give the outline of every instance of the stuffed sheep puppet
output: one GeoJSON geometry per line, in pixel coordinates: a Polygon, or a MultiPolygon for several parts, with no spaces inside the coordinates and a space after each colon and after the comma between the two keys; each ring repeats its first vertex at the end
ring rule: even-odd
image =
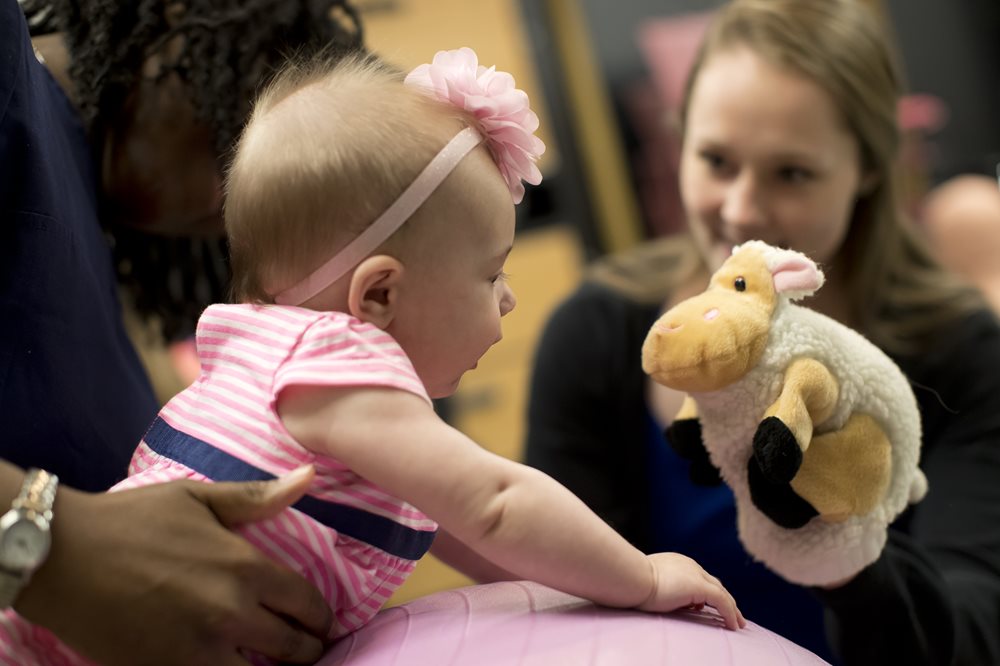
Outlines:
{"type": "Polygon", "coordinates": [[[918,408],[907,378],[885,354],[856,332],[823,315],[790,302],[813,294],[825,280],[815,263],[800,253],[751,241],[737,247],[712,278],[708,290],[667,310],[653,325],[642,348],[643,370],[659,383],[688,394],[667,434],[672,446],[692,462],[691,476],[700,481],[724,480],[735,493],[740,538],[749,553],[789,581],[804,585],[826,585],[848,578],[876,560],[885,544],[887,525],[910,504],[922,499],[928,484],[918,466],[921,432],[918,408]]]}

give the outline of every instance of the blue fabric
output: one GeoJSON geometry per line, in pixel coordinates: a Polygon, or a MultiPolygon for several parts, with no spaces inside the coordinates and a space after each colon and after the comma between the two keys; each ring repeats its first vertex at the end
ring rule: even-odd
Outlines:
{"type": "Polygon", "coordinates": [[[688,463],[677,455],[665,440],[662,427],[648,414],[650,457],[649,475],[655,521],[653,532],[655,550],[680,552],[694,559],[710,573],[717,576],[736,600],[745,617],[810,650],[831,663],[836,663],[825,640],[822,605],[808,590],[788,583],[757,562],[745,551],[737,536],[735,500],[729,487],[724,484],[712,487],[697,486],[688,478],[688,463]]]}
{"type": "MultiPolygon", "coordinates": [[[[395,556],[417,561],[429,550],[436,533],[431,531],[417,530],[398,523],[388,518],[356,508],[319,499],[306,495],[293,506],[322,524],[342,534],[374,546],[395,556]]],[[[172,427],[158,417],[144,437],[146,444],[156,452],[206,476],[214,481],[259,481],[275,479],[275,476],[225,452],[200,439],[172,427]]]]}
{"type": "Polygon", "coordinates": [[[22,467],[39,466],[56,473],[65,484],[87,490],[103,490],[125,476],[128,459],[158,408],[147,378],[124,330],[110,251],[99,224],[96,169],[77,114],[45,68],[34,58],[24,17],[16,0],[0,0],[0,418],[3,424],[0,457],[22,467]]]}

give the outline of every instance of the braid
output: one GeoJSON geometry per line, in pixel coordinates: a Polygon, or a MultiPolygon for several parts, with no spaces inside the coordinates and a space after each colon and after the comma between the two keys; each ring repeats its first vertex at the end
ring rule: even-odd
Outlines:
{"type": "Polygon", "coordinates": [[[20,7],[25,16],[29,28],[29,32],[32,37],[39,35],[49,34],[57,31],[54,10],[47,0],[17,0],[20,7]]]}
{"type": "MultiPolygon", "coordinates": [[[[175,71],[189,89],[197,118],[211,129],[220,165],[227,163],[233,145],[246,120],[255,93],[289,55],[313,56],[321,51],[333,57],[363,49],[361,24],[356,10],[343,0],[152,0],[19,0],[25,10],[52,7],[49,21],[62,31],[71,54],[71,75],[82,120],[96,146],[100,147],[106,129],[117,121],[129,95],[139,81],[146,58],[180,41],[180,53],[161,67],[160,77],[175,71]]],[[[224,239],[170,238],[116,226],[108,230],[120,279],[140,316],[159,318],[164,338],[171,340],[192,333],[200,312],[210,303],[225,300],[228,290],[228,250],[224,239]]]]}

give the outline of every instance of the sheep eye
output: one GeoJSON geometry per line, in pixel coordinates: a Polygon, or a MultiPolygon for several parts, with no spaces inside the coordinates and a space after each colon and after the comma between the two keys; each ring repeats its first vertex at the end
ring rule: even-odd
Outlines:
{"type": "Polygon", "coordinates": [[[745,291],[747,286],[745,280],[742,276],[736,278],[734,282],[734,286],[737,292],[741,292],[745,291]]]}

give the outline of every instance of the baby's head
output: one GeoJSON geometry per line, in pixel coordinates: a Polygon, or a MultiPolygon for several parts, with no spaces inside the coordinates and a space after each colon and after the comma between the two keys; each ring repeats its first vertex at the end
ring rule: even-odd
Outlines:
{"type": "Polygon", "coordinates": [[[521,176],[537,182],[534,160],[544,147],[530,134],[538,124],[523,94],[496,73],[476,66],[474,53],[466,50],[438,54],[433,65],[415,69],[405,85],[403,74],[370,58],[347,59],[330,66],[290,67],[260,96],[228,174],[225,219],[230,238],[235,299],[243,302],[276,303],[347,312],[390,332],[406,351],[432,396],[446,395],[500,336],[499,319],[513,308],[514,298],[501,273],[514,236],[513,198],[521,199],[521,176]],[[471,104],[457,105],[428,90],[443,77],[452,79],[446,90],[470,89],[471,104]],[[476,95],[477,74],[500,95],[476,95]],[[510,134],[510,112],[517,113],[523,129],[510,134]],[[497,109],[508,114],[496,121],[497,109]],[[475,104],[488,106],[486,116],[475,104]]]}
{"type": "MultiPolygon", "coordinates": [[[[289,65],[259,97],[228,174],[225,218],[232,249],[234,297],[237,301],[267,303],[326,261],[379,217],[463,124],[458,110],[437,102],[414,87],[403,86],[404,75],[371,57],[356,57],[326,67],[323,62],[289,65]]],[[[400,245],[395,237],[388,245],[400,245]]]]}

